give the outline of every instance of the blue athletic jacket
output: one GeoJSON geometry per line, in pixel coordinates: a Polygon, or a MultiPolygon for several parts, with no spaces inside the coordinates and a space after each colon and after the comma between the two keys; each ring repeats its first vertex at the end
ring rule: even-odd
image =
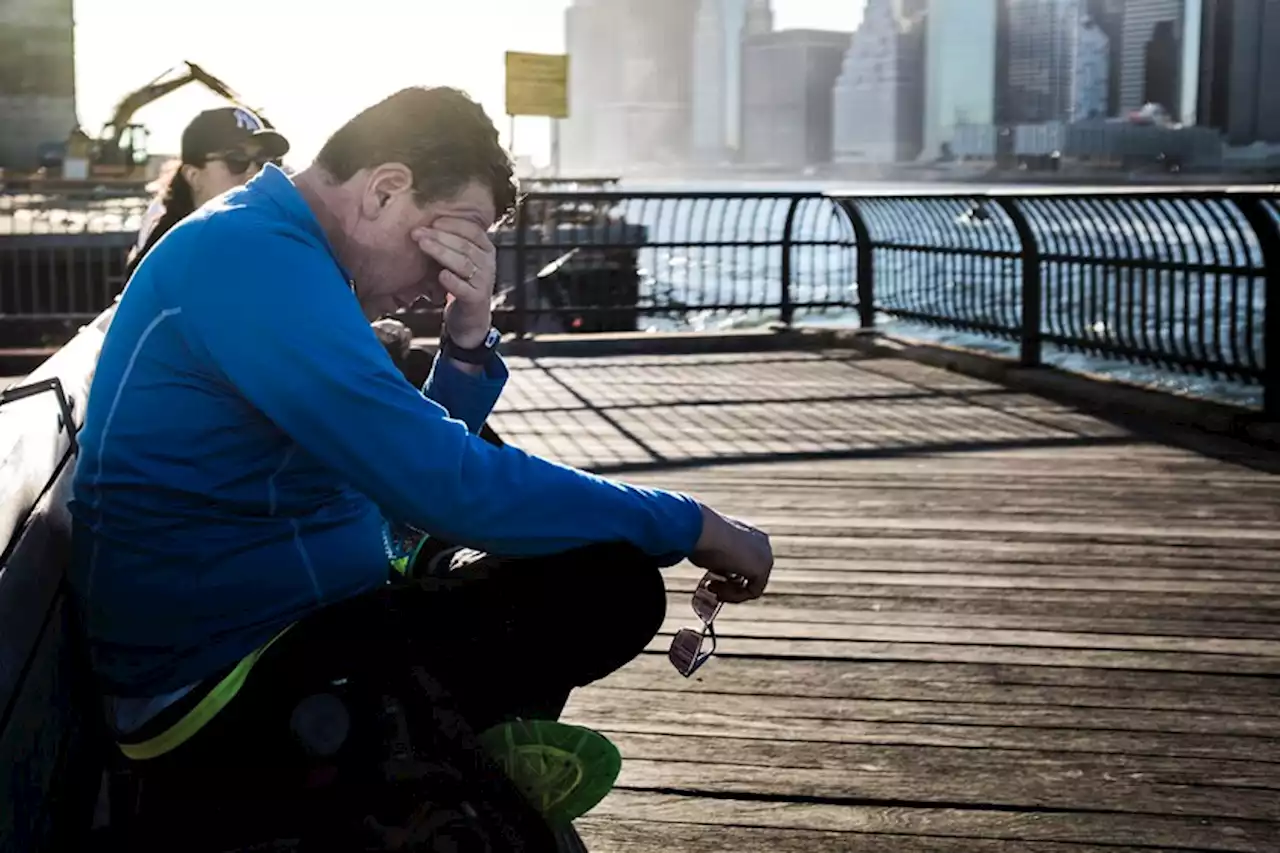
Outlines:
{"type": "Polygon", "coordinates": [[[690,553],[702,529],[699,507],[689,496],[619,483],[533,456],[514,447],[494,448],[474,435],[501,393],[508,373],[500,359],[478,378],[439,360],[422,394],[406,384],[377,340],[311,211],[285,174],[270,166],[249,183],[180,223],[155,246],[129,282],[108,330],[89,398],[74,481],[72,586],[86,613],[95,667],[111,690],[121,695],[152,696],[195,682],[239,659],[308,612],[387,582],[385,519],[408,523],[450,541],[506,555],[540,555],[601,541],[628,541],[670,564],[690,553]]]}

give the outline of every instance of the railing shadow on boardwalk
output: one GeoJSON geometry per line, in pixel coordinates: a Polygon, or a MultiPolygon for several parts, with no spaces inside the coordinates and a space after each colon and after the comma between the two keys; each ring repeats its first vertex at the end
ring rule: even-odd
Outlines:
{"type": "Polygon", "coordinates": [[[901,458],[934,454],[1117,445],[1134,440],[1124,431],[1100,429],[1096,423],[1072,424],[1069,419],[1050,420],[985,401],[1015,401],[1020,394],[980,384],[952,389],[914,387],[895,377],[876,373],[868,356],[801,353],[785,358],[747,355],[691,358],[682,366],[678,360],[617,357],[595,360],[534,358],[514,364],[512,388],[499,410],[507,440],[557,448],[575,462],[604,475],[750,463],[901,458]],[[771,387],[781,370],[809,378],[804,387],[791,389],[771,387]],[[972,413],[979,406],[987,413],[981,429],[975,428],[972,413]],[[850,367],[859,375],[842,373],[850,367]]]}
{"type": "Polygon", "coordinates": [[[1280,459],[1234,440],[1161,422],[1139,410],[1090,412],[1091,418],[1066,416],[1067,406],[1050,407],[1053,415],[1023,404],[1033,396],[993,384],[954,377],[943,383],[894,374],[895,360],[852,350],[827,350],[691,357],[681,360],[627,356],[523,358],[513,363],[513,388],[498,408],[512,440],[559,448],[577,464],[606,475],[753,463],[900,458],[936,454],[1119,445],[1152,438],[1217,460],[1280,474],[1280,459]],[[793,393],[759,392],[772,378],[793,369],[810,379],[793,393]],[[668,436],[669,446],[653,447],[654,436],[668,436]],[[842,377],[829,371],[832,366],[848,372],[842,377]]]}

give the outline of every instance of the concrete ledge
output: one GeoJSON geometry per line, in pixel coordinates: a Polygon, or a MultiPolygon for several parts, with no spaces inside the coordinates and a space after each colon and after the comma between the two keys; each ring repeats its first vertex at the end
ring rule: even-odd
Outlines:
{"type": "MultiPolygon", "coordinates": [[[[661,355],[758,352],[767,351],[824,349],[849,345],[844,341],[852,334],[845,330],[765,328],[719,332],[626,333],[549,335],[522,339],[510,338],[502,343],[503,354],[521,357],[601,357],[623,355],[661,355]]],[[[435,338],[417,338],[414,344],[432,349],[438,344],[435,338]]]]}
{"type": "Polygon", "coordinates": [[[1073,373],[1050,367],[1024,368],[1012,359],[940,345],[878,335],[844,333],[844,345],[870,355],[904,358],[1042,396],[1087,412],[1103,415],[1149,432],[1153,425],[1203,431],[1270,448],[1280,448],[1280,423],[1265,420],[1260,412],[1242,407],[1178,395],[1121,382],[1104,376],[1073,373]]]}

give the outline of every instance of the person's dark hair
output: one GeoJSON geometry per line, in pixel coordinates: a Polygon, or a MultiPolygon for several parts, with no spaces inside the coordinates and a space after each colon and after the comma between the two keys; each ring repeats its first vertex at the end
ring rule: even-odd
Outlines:
{"type": "Polygon", "coordinates": [[[180,163],[162,183],[156,195],[164,206],[164,212],[155,224],[141,247],[135,247],[128,257],[125,274],[126,280],[130,277],[145,256],[164,234],[185,217],[195,211],[195,199],[193,189],[183,174],[180,163]]]}
{"type": "Polygon", "coordinates": [[[451,198],[473,179],[489,187],[500,219],[514,207],[517,190],[511,158],[499,143],[498,130],[480,105],[460,90],[448,87],[413,87],[403,89],[357,114],[330,137],[316,157],[316,164],[341,184],[363,169],[390,163],[401,163],[413,171],[416,196],[423,202],[451,198]]]}

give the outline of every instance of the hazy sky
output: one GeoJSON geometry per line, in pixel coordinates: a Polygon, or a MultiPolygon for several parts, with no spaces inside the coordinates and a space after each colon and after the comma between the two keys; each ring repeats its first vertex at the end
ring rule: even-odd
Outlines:
{"type": "MultiPolygon", "coordinates": [[[[505,134],[509,125],[503,109],[503,53],[508,50],[563,52],[563,12],[570,0],[223,0],[201,3],[166,0],[76,0],[77,93],[81,123],[95,136],[121,96],[182,61],[194,61],[238,91],[249,105],[263,110],[294,143],[294,164],[307,162],[331,130],[361,108],[407,84],[447,84],[464,88],[480,100],[505,134]]],[[[195,112],[222,102],[198,84],[188,85],[134,115],[152,130],[152,152],[177,152],[180,130],[195,112]]],[[[811,27],[852,31],[860,21],[865,0],[773,0],[778,28],[811,27]]],[[[517,153],[533,155],[540,163],[547,159],[548,121],[524,117],[516,127],[517,153]]]]}

